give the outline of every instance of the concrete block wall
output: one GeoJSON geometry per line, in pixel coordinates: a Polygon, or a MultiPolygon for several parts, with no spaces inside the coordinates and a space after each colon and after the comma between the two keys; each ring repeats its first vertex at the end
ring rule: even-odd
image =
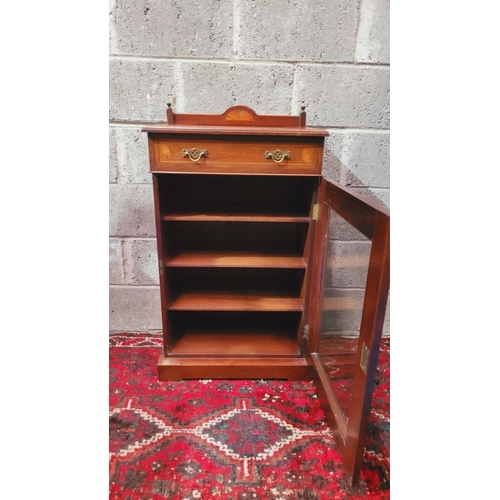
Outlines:
{"type": "MultiPolygon", "coordinates": [[[[193,0],[111,0],[109,13],[110,27],[109,101],[110,145],[109,173],[110,193],[110,331],[157,332],[161,330],[160,306],[152,192],[145,135],[139,131],[144,124],[165,122],[166,102],[172,102],[175,112],[196,113],[221,113],[231,105],[247,105],[260,114],[298,114],[301,105],[306,105],[308,125],[327,127],[331,135],[327,140],[323,175],[389,205],[389,0],[337,0],[331,3],[320,0],[205,0],[201,2],[193,0]]],[[[347,232],[338,238],[340,246],[355,245],[356,237],[347,232]]],[[[355,294],[357,283],[346,284],[355,294]]],[[[383,330],[388,333],[388,321],[383,330]]]]}

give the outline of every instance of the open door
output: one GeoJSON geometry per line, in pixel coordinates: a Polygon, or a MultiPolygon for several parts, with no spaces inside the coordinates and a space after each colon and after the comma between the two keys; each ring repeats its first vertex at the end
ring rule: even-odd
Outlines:
{"type": "Polygon", "coordinates": [[[358,481],[362,462],[368,421],[378,361],[379,350],[389,289],[389,237],[390,221],[387,209],[350,192],[343,186],[321,179],[319,195],[319,215],[315,235],[316,258],[313,266],[311,307],[309,320],[310,330],[307,354],[320,399],[324,409],[345,469],[353,484],[358,481]]]}

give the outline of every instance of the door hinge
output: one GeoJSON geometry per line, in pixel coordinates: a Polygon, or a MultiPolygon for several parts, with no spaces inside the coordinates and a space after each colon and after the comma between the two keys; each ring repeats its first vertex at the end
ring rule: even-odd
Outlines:
{"type": "Polygon", "coordinates": [[[317,221],[318,221],[319,213],[319,204],[314,204],[313,207],[312,216],[312,220],[317,221]]]}
{"type": "Polygon", "coordinates": [[[309,326],[307,323],[303,328],[303,333],[302,337],[304,340],[308,340],[309,332],[309,326]]]}
{"type": "Polygon", "coordinates": [[[159,262],[159,273],[161,276],[164,272],[164,269],[163,262],[159,262]]]}

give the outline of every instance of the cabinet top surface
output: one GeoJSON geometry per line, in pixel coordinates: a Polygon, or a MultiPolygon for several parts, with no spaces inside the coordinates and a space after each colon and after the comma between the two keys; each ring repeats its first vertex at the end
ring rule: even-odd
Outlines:
{"type": "Polygon", "coordinates": [[[160,124],[156,125],[150,125],[142,128],[142,131],[151,134],[202,134],[225,135],[245,135],[266,136],[271,135],[305,137],[325,137],[330,134],[326,129],[307,127],[308,128],[290,127],[236,126],[189,125],[177,125],[160,124]]]}

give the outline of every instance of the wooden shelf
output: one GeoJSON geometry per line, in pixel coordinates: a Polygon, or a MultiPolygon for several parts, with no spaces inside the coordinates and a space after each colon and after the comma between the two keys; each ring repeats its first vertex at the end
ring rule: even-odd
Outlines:
{"type": "Polygon", "coordinates": [[[162,216],[162,220],[171,221],[212,221],[235,222],[298,222],[307,223],[311,221],[310,217],[302,215],[292,215],[288,213],[259,213],[251,212],[245,213],[223,212],[195,212],[174,212],[162,216]]]}
{"type": "Polygon", "coordinates": [[[182,251],[175,255],[165,260],[165,266],[170,267],[236,267],[259,268],[306,268],[306,262],[302,256],[264,252],[246,251],[182,251]]]}
{"type": "Polygon", "coordinates": [[[177,296],[170,304],[168,309],[174,311],[188,310],[195,311],[303,311],[303,306],[301,300],[297,297],[293,297],[277,294],[276,292],[270,293],[249,293],[229,291],[225,293],[212,291],[202,292],[184,292],[177,296]]]}
{"type": "Polygon", "coordinates": [[[241,327],[215,330],[205,329],[198,329],[183,331],[172,343],[171,354],[182,356],[257,356],[261,357],[270,356],[299,356],[300,353],[296,337],[296,332],[288,332],[259,329],[255,331],[241,327]]]}

